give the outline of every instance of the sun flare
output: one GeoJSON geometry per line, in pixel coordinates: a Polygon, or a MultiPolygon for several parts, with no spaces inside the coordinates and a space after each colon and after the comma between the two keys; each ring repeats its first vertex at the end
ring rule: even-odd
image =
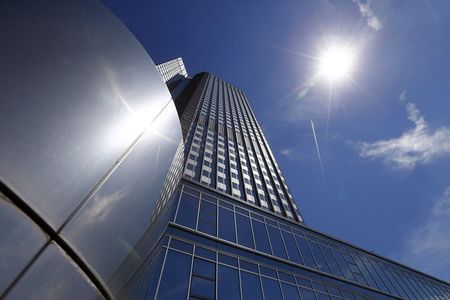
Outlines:
{"type": "Polygon", "coordinates": [[[350,78],[355,66],[356,54],[354,50],[349,47],[341,46],[334,46],[328,48],[323,52],[319,58],[319,76],[331,82],[339,81],[343,79],[350,78]]]}

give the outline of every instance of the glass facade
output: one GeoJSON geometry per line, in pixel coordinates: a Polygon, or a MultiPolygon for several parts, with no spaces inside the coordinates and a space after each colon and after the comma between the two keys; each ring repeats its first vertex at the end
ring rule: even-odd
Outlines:
{"type": "Polygon", "coordinates": [[[343,242],[313,230],[302,224],[278,218],[262,209],[246,205],[223,194],[221,195],[187,180],[183,180],[180,186],[180,196],[175,214],[173,225],[182,230],[196,231],[219,243],[235,246],[250,252],[268,257],[328,276],[335,278],[400,298],[415,299],[450,299],[450,290],[447,284],[437,281],[425,275],[343,242]],[[207,221],[208,227],[203,224],[207,221]]]}
{"type": "Polygon", "coordinates": [[[185,153],[186,161],[184,171],[184,176],[194,181],[244,202],[253,206],[259,207],[278,216],[302,223],[303,221],[296,204],[290,192],[245,96],[242,91],[214,76],[209,74],[204,74],[205,79],[200,87],[201,93],[197,99],[192,99],[198,106],[192,120],[188,134],[185,140],[185,153]]]}

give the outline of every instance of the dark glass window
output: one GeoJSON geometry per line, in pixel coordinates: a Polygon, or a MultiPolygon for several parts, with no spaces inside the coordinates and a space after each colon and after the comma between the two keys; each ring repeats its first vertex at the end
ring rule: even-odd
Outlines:
{"type": "Polygon", "coordinates": [[[359,257],[360,256],[353,256],[354,260],[356,263],[361,273],[365,278],[369,285],[370,286],[376,288],[378,288],[377,284],[375,282],[372,277],[369,273],[359,257]]]}
{"type": "Polygon", "coordinates": [[[216,252],[206,249],[202,247],[196,246],[195,251],[195,255],[198,256],[212,260],[216,261],[216,252]]]}
{"type": "Polygon", "coordinates": [[[258,265],[249,262],[241,259],[239,260],[240,264],[240,268],[242,269],[256,273],[258,273],[258,265]]]}
{"type": "Polygon", "coordinates": [[[287,255],[284,246],[281,236],[280,230],[271,226],[267,226],[268,232],[272,247],[273,252],[275,256],[285,259],[287,259],[287,255]]]}
{"type": "Polygon", "coordinates": [[[216,205],[206,201],[201,201],[199,216],[198,229],[200,231],[211,235],[216,236],[216,205]]]}
{"type": "Polygon", "coordinates": [[[266,227],[264,223],[257,221],[252,219],[252,222],[255,239],[256,249],[260,251],[271,255],[272,253],[270,247],[269,240],[267,234],[266,227]]]}
{"type": "Polygon", "coordinates": [[[299,296],[297,288],[293,285],[287,283],[281,282],[281,285],[284,297],[285,300],[300,300],[300,296],[299,296]]]}
{"type": "Polygon", "coordinates": [[[309,244],[313,254],[318,266],[319,270],[324,271],[322,272],[330,273],[330,271],[327,264],[319,247],[317,243],[316,242],[308,241],[309,244]]]}
{"type": "Polygon", "coordinates": [[[199,202],[199,200],[197,197],[184,193],[183,193],[181,197],[176,220],[176,223],[195,229],[196,225],[197,214],[199,202]]]}
{"type": "Polygon", "coordinates": [[[198,258],[194,258],[194,266],[192,271],[191,288],[191,296],[198,297],[204,299],[215,299],[215,288],[216,270],[216,266],[214,263],[198,258]]]}
{"type": "Polygon", "coordinates": [[[243,216],[239,214],[236,214],[236,220],[237,230],[238,242],[239,244],[250,248],[254,248],[254,244],[252,234],[251,226],[249,217],[243,216]]]}
{"type": "Polygon", "coordinates": [[[193,275],[198,275],[213,280],[215,277],[215,264],[211,262],[202,259],[196,258],[194,260],[193,271],[193,275]]]}
{"type": "Polygon", "coordinates": [[[300,287],[299,286],[299,290],[301,295],[302,300],[316,300],[316,298],[313,291],[311,290],[300,287]]]}
{"type": "Polygon", "coordinates": [[[238,266],[238,262],[237,258],[232,257],[221,253],[219,253],[218,258],[219,262],[225,264],[237,267],[238,266]]]}
{"type": "Polygon", "coordinates": [[[324,294],[324,293],[317,292],[316,295],[317,299],[320,300],[330,300],[330,296],[328,294],[324,294]]]}
{"type": "Polygon", "coordinates": [[[292,233],[287,232],[283,230],[281,230],[286,247],[290,260],[296,263],[304,265],[303,264],[303,260],[300,254],[293,236],[292,233]]]}
{"type": "Polygon", "coordinates": [[[219,238],[221,238],[232,242],[236,242],[235,230],[235,226],[234,213],[231,211],[227,209],[220,207],[219,208],[219,238]]]}
{"type": "Polygon", "coordinates": [[[187,295],[189,278],[191,261],[191,255],[184,254],[174,250],[168,250],[168,251],[162,276],[159,288],[158,293],[157,299],[172,300],[185,299],[187,295]]]}
{"type": "Polygon", "coordinates": [[[196,276],[192,276],[191,285],[191,290],[190,295],[196,297],[203,299],[215,299],[215,281],[211,280],[201,277],[196,276]]]}
{"type": "Polygon", "coordinates": [[[333,254],[331,251],[331,249],[323,245],[320,245],[320,247],[333,274],[340,277],[343,277],[343,275],[333,254]]]}
{"type": "Polygon", "coordinates": [[[264,277],[262,277],[262,282],[264,295],[265,299],[276,300],[281,300],[283,299],[278,281],[270,278],[264,277]]]}
{"type": "Polygon", "coordinates": [[[317,269],[317,267],[314,259],[312,255],[308,245],[305,239],[297,235],[294,235],[300,250],[306,266],[317,269]]]}
{"type": "Polygon", "coordinates": [[[295,284],[295,280],[293,275],[287,274],[283,272],[278,271],[280,280],[282,280],[290,283],[295,284]]]}
{"type": "Polygon", "coordinates": [[[189,253],[192,253],[193,251],[193,245],[190,243],[185,242],[174,238],[171,238],[170,243],[170,247],[176,249],[189,253]]]}
{"type": "Polygon", "coordinates": [[[239,277],[238,272],[235,268],[227,267],[219,264],[218,269],[218,300],[240,300],[239,277]]]}
{"type": "Polygon", "coordinates": [[[241,276],[242,296],[242,300],[252,300],[263,299],[260,283],[259,276],[254,274],[243,271],[240,272],[241,276]]]}
{"type": "Polygon", "coordinates": [[[355,297],[353,293],[346,291],[341,292],[343,293],[344,299],[349,300],[355,300],[355,297]]]}
{"type": "Polygon", "coordinates": [[[352,281],[355,281],[355,279],[352,273],[352,272],[344,259],[342,254],[340,251],[333,249],[332,250],[332,251],[343,273],[345,278],[352,281]]]}

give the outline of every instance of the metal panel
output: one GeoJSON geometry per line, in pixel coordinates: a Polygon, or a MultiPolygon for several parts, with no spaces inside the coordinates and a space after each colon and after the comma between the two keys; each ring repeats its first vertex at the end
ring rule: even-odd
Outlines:
{"type": "MultiPolygon", "coordinates": [[[[111,277],[121,277],[119,267],[129,255],[140,256],[135,260],[142,262],[148,253],[138,253],[134,248],[147,230],[154,230],[149,227],[158,201],[166,201],[161,198],[164,184],[168,178],[170,183],[175,186],[181,173],[182,159],[176,159],[176,151],[183,153],[183,148],[178,147],[182,140],[180,125],[174,104],[170,103],[152,124],[150,128],[99,189],[90,198],[62,231],[62,235],[99,276],[105,282],[110,281],[111,277]],[[176,170],[179,175],[171,178],[172,174],[168,171],[172,164],[178,164],[176,170]]],[[[122,278],[129,278],[135,270],[131,270],[126,267],[127,274],[122,274],[122,278]]],[[[114,286],[109,287],[113,292],[121,289],[116,278],[114,286]]]]}
{"type": "Polygon", "coordinates": [[[45,1],[3,1],[0,5],[0,34],[2,38],[0,49],[0,76],[1,92],[0,109],[2,116],[0,120],[0,180],[11,189],[57,230],[143,131],[171,100],[167,89],[150,57],[125,27],[97,1],[45,1]]]}
{"type": "Polygon", "coordinates": [[[28,263],[38,252],[44,245],[47,240],[46,235],[22,212],[0,193],[0,296],[8,286],[19,274],[28,263]]]}
{"type": "Polygon", "coordinates": [[[104,299],[95,287],[76,265],[65,255],[61,249],[54,244],[50,244],[39,257],[21,279],[7,295],[5,299],[92,299],[104,299]]]}

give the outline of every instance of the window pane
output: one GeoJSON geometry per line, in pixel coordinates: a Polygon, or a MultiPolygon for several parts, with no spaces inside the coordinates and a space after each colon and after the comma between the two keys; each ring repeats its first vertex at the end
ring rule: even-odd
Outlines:
{"type": "Polygon", "coordinates": [[[255,238],[256,249],[263,252],[272,255],[269,242],[268,238],[265,224],[261,222],[252,219],[252,222],[255,238]]]}
{"type": "Polygon", "coordinates": [[[250,248],[254,248],[252,233],[251,229],[250,220],[248,217],[243,216],[239,214],[236,214],[237,231],[238,239],[238,243],[241,245],[246,246],[250,248]]]}
{"type": "Polygon", "coordinates": [[[284,297],[285,300],[300,300],[300,297],[298,293],[297,288],[293,285],[282,282],[281,284],[284,297]]]}
{"type": "Polygon", "coordinates": [[[333,274],[340,277],[343,277],[343,275],[339,267],[335,258],[334,257],[332,251],[331,253],[331,249],[323,245],[320,245],[320,249],[321,248],[324,255],[333,274]]]}
{"type": "Polygon", "coordinates": [[[254,274],[253,274],[243,271],[240,272],[241,276],[242,296],[242,300],[250,300],[263,299],[261,289],[259,278],[259,276],[254,274]]]}
{"type": "Polygon", "coordinates": [[[219,210],[219,238],[221,238],[232,242],[236,242],[235,231],[235,226],[234,213],[231,211],[227,209],[220,207],[219,210]]]}
{"type": "Polygon", "coordinates": [[[300,255],[295,241],[293,236],[292,233],[287,232],[283,230],[281,230],[286,247],[290,260],[296,263],[304,265],[303,264],[303,260],[300,255]]]}
{"type": "Polygon", "coordinates": [[[213,280],[215,279],[215,264],[211,262],[202,259],[196,258],[194,259],[193,274],[195,275],[199,275],[207,278],[213,280]]]}
{"type": "Polygon", "coordinates": [[[267,226],[268,232],[270,239],[274,255],[281,258],[287,259],[287,256],[281,236],[280,230],[271,226],[267,226]]]}
{"type": "Polygon", "coordinates": [[[171,300],[184,299],[187,297],[188,285],[190,272],[191,256],[186,254],[181,253],[174,250],[168,250],[167,258],[166,259],[164,269],[162,276],[158,293],[157,299],[171,300]]]}
{"type": "Polygon", "coordinates": [[[349,267],[343,257],[341,252],[333,249],[332,252],[333,252],[336,259],[346,279],[348,279],[352,281],[355,281],[355,279],[349,267]]]}
{"type": "Polygon", "coordinates": [[[218,300],[239,300],[240,298],[239,279],[238,272],[235,268],[227,267],[219,264],[218,271],[218,300]]]}
{"type": "Polygon", "coordinates": [[[191,285],[191,296],[201,297],[203,299],[214,299],[215,297],[215,281],[210,280],[203,278],[198,277],[193,275],[191,285]]]}
{"type": "Polygon", "coordinates": [[[316,300],[316,298],[313,291],[311,290],[300,287],[299,286],[299,290],[301,295],[302,300],[316,300]]]}
{"type": "Polygon", "coordinates": [[[264,295],[265,299],[276,300],[282,300],[282,297],[280,287],[278,281],[270,278],[262,277],[262,282],[264,295]]]}
{"type": "Polygon", "coordinates": [[[315,262],[308,245],[305,239],[297,235],[294,235],[304,260],[305,265],[312,268],[317,269],[316,263],[315,262]]]}
{"type": "Polygon", "coordinates": [[[176,223],[195,229],[199,202],[198,198],[189,194],[183,193],[180,201],[176,223]]]}
{"type": "Polygon", "coordinates": [[[330,273],[330,271],[317,243],[316,242],[308,241],[309,244],[315,259],[318,265],[319,270],[324,271],[322,272],[330,273]]]}

